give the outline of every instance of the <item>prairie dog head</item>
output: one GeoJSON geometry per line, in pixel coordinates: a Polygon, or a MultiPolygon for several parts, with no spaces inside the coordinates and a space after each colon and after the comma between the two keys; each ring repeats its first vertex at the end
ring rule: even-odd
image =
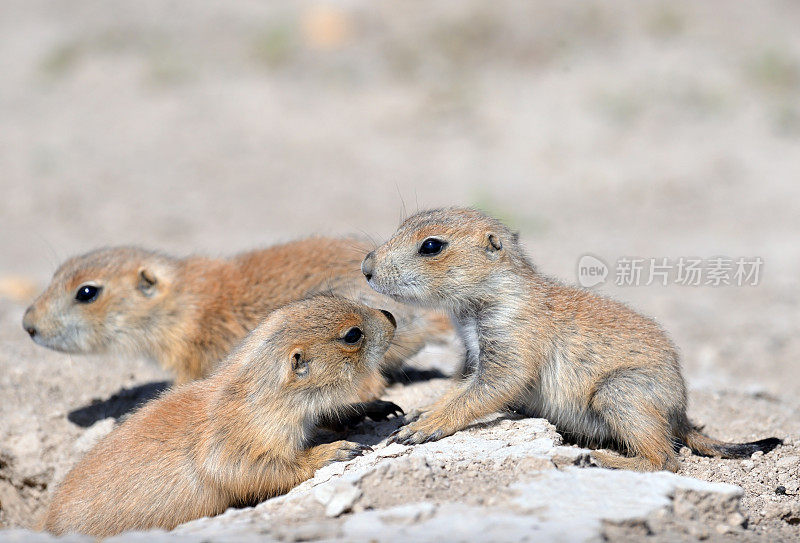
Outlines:
{"type": "Polygon", "coordinates": [[[503,272],[508,270],[511,262],[518,257],[517,236],[500,222],[476,210],[463,208],[447,208],[421,212],[406,219],[391,239],[367,255],[362,263],[362,271],[372,288],[401,302],[447,309],[456,310],[476,300],[490,299],[502,285],[503,272]]]}
{"type": "Polygon", "coordinates": [[[343,404],[357,402],[360,385],[367,376],[377,371],[394,335],[396,322],[392,314],[384,310],[373,309],[362,304],[335,296],[321,295],[287,305],[273,312],[251,333],[231,356],[234,364],[238,363],[242,378],[257,390],[279,390],[282,397],[318,414],[343,404]]]}
{"type": "Polygon", "coordinates": [[[87,354],[109,351],[140,352],[150,336],[151,327],[157,327],[158,310],[169,295],[175,277],[176,261],[158,253],[130,247],[118,247],[97,250],[68,260],[58,268],[50,284],[26,311],[23,320],[23,327],[37,344],[62,352],[87,354]]]}

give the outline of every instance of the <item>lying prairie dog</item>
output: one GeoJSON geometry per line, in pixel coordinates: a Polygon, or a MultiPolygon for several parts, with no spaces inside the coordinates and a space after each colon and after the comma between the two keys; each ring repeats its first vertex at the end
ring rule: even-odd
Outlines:
{"type": "Polygon", "coordinates": [[[388,311],[377,310],[342,298],[318,296],[279,308],[245,338],[215,374],[208,378],[179,386],[144,406],[93,448],[67,475],[56,491],[45,517],[44,529],[56,534],[76,532],[103,537],[130,530],[169,529],[193,519],[221,513],[231,506],[252,504],[285,492],[312,476],[317,469],[331,462],[349,460],[369,448],[346,440],[309,447],[311,432],[320,419],[358,400],[363,381],[378,371],[395,331],[395,319],[388,311]]]}
{"type": "MultiPolygon", "coordinates": [[[[397,334],[381,366],[383,374],[399,371],[402,362],[419,351],[429,341],[440,339],[450,332],[449,320],[444,315],[403,305],[376,293],[365,284],[360,272],[360,261],[370,248],[359,239],[314,237],[241,254],[225,259],[198,257],[178,258],[135,247],[116,247],[97,250],[68,260],[56,272],[51,283],[26,311],[22,325],[37,344],[63,352],[84,354],[110,352],[150,357],[175,374],[177,384],[208,376],[233,347],[268,313],[278,307],[313,294],[326,293],[341,295],[375,307],[385,307],[397,317],[397,334]]],[[[377,398],[385,387],[385,380],[377,372],[364,386],[362,400],[377,398]]]]}

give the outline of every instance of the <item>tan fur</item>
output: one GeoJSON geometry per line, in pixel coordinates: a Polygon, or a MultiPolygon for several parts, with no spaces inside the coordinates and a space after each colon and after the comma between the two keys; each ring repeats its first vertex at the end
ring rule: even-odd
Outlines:
{"type": "Polygon", "coordinates": [[[382,312],[339,298],[319,296],[276,310],[243,341],[217,373],[206,379],[180,386],[146,405],[104,439],[71,470],[56,491],[45,517],[44,528],[56,534],[76,532],[105,537],[123,531],[156,528],[170,529],[187,520],[220,513],[230,506],[252,504],[285,492],[314,474],[315,470],[331,462],[348,459],[363,452],[364,446],[344,441],[308,447],[309,430],[323,416],[357,399],[363,381],[376,372],[394,334],[394,326],[382,312]],[[353,326],[363,330],[363,337],[351,346],[342,339],[353,326]]]}
{"type": "MultiPolygon", "coordinates": [[[[271,310],[315,293],[330,292],[392,311],[398,322],[398,333],[382,368],[386,372],[397,369],[403,360],[418,352],[425,343],[446,333],[450,327],[441,315],[404,306],[376,293],[365,284],[359,270],[361,260],[370,248],[358,239],[318,237],[300,240],[223,259],[192,257],[181,259],[134,247],[101,249],[69,260],[57,270],[51,283],[26,312],[23,325],[40,345],[65,352],[78,353],[114,352],[148,356],[176,374],[178,384],[209,375],[223,357],[271,310]],[[76,289],[87,283],[103,288],[96,300],[90,303],[75,302],[76,289]]],[[[384,387],[376,374],[363,399],[375,397],[384,387]]]]}
{"type": "MultiPolygon", "coordinates": [[[[598,453],[597,458],[606,466],[641,470],[678,469],[673,439],[699,445],[701,435],[686,419],[686,392],[675,347],[656,323],[622,304],[581,289],[560,284],[537,273],[519,245],[515,234],[497,220],[471,209],[451,208],[422,212],[406,220],[391,239],[366,257],[361,268],[373,288],[402,302],[447,310],[467,349],[464,370],[452,389],[423,415],[400,430],[394,439],[409,444],[439,439],[466,427],[476,419],[508,407],[552,421],[560,430],[591,446],[610,444],[630,454],[630,458],[598,453]],[[424,241],[432,237],[447,244],[439,254],[425,256],[419,253],[424,241]]],[[[768,451],[778,440],[741,445],[727,444],[712,440],[716,444],[699,451],[711,454],[743,454],[754,447],[768,451]]]]}

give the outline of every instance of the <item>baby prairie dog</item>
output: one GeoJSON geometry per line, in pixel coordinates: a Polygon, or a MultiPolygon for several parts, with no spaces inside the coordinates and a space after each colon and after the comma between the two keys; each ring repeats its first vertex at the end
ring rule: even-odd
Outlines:
{"type": "Polygon", "coordinates": [[[595,460],[608,467],[646,471],[679,468],[672,442],[684,442],[697,453],[727,457],[743,457],[759,450],[767,452],[782,442],[776,437],[745,444],[724,443],[701,434],[686,416],[686,391],[675,348],[657,323],[620,303],[578,288],[564,286],[539,274],[525,256],[515,234],[497,220],[471,209],[450,208],[421,212],[405,220],[391,239],[365,257],[361,268],[371,287],[401,302],[447,310],[466,347],[465,369],[450,391],[421,416],[398,431],[393,440],[410,445],[439,439],[466,427],[476,419],[511,406],[529,415],[547,418],[562,431],[592,446],[611,445],[627,454],[627,458],[597,451],[595,460]]]}
{"type": "MultiPolygon", "coordinates": [[[[403,360],[419,351],[428,340],[447,331],[450,324],[440,315],[398,304],[366,286],[360,273],[360,261],[370,248],[357,239],[317,237],[300,240],[223,259],[192,257],[181,259],[135,247],[120,247],[101,249],[68,260],[57,269],[51,283],[26,311],[22,325],[37,344],[59,351],[84,354],[110,352],[150,357],[176,374],[178,384],[207,376],[234,346],[268,313],[278,307],[316,293],[329,292],[357,300],[373,307],[386,307],[396,315],[399,330],[381,368],[387,373],[398,368],[403,360]]],[[[382,390],[382,379],[376,374],[372,388],[375,396],[382,390]]]]}
{"type": "Polygon", "coordinates": [[[361,383],[377,370],[394,334],[395,322],[391,313],[340,298],[319,295],[278,309],[244,339],[215,374],[208,378],[177,387],[143,407],[92,449],[69,473],[57,489],[45,517],[44,528],[56,534],[76,532],[103,537],[130,530],[158,528],[169,530],[190,519],[219,514],[231,506],[252,504],[285,492],[313,475],[316,469],[335,461],[349,460],[370,448],[346,440],[309,447],[309,433],[321,417],[357,400],[361,383]]]}

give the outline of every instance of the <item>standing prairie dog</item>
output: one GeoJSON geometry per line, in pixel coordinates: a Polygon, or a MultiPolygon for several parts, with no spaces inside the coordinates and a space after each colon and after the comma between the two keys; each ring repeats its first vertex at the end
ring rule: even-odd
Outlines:
{"type": "MultiPolygon", "coordinates": [[[[365,285],[359,269],[361,260],[370,248],[357,239],[317,237],[300,240],[223,259],[192,257],[181,259],[134,247],[120,247],[101,249],[68,260],[55,272],[52,282],[27,310],[23,319],[23,327],[37,344],[63,352],[88,354],[108,351],[149,357],[177,375],[177,384],[207,376],[233,347],[271,310],[314,293],[330,292],[360,301],[372,307],[386,307],[396,315],[399,324],[396,337],[381,368],[387,373],[397,370],[403,360],[419,351],[427,340],[443,335],[449,329],[446,319],[439,315],[405,306],[377,294],[365,285]]],[[[383,381],[378,373],[367,387],[377,396],[382,389],[383,381]]]]}
{"type": "Polygon", "coordinates": [[[525,256],[515,234],[497,220],[471,209],[451,208],[421,212],[405,220],[391,239],[365,257],[361,268],[371,287],[401,302],[447,310],[466,347],[465,371],[452,389],[417,420],[399,429],[393,440],[407,444],[437,440],[466,427],[476,419],[511,406],[527,414],[547,418],[563,431],[591,445],[612,444],[628,454],[626,458],[596,451],[596,461],[608,467],[646,471],[679,468],[672,440],[684,442],[697,453],[727,457],[743,457],[760,450],[768,452],[782,442],[776,437],[745,444],[724,443],[701,434],[686,416],[686,391],[675,348],[657,324],[620,303],[574,287],[564,286],[539,274],[525,256]]]}
{"type": "Polygon", "coordinates": [[[155,528],[170,529],[191,519],[219,514],[231,506],[252,504],[285,492],[313,475],[317,469],[333,461],[348,460],[369,449],[357,443],[342,441],[309,447],[309,433],[320,418],[356,401],[362,381],[377,371],[394,333],[395,323],[391,313],[340,298],[317,296],[276,310],[246,338],[210,378],[182,385],[143,407],[99,443],[71,470],[57,489],[45,517],[44,528],[56,534],[76,532],[102,537],[125,531],[155,528]]]}

